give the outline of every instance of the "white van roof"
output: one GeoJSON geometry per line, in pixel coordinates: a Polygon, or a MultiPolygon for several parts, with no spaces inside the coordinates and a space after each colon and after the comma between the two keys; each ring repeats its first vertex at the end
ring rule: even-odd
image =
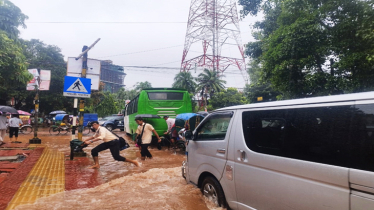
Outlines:
{"type": "Polygon", "coordinates": [[[373,91],[371,92],[367,92],[348,94],[329,96],[316,97],[299,99],[288,100],[278,101],[269,102],[257,103],[242,105],[228,107],[217,109],[216,111],[226,110],[239,109],[256,108],[263,107],[284,106],[293,105],[308,104],[325,103],[340,102],[345,101],[366,100],[373,100],[374,98],[374,93],[373,91]]]}

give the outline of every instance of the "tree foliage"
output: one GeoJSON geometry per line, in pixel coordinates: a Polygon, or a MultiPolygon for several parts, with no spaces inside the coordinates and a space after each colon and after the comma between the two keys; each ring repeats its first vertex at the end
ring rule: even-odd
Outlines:
{"type": "Polygon", "coordinates": [[[146,81],[144,82],[137,82],[134,87],[135,87],[134,89],[138,92],[139,92],[144,89],[152,88],[152,86],[150,82],[146,81]]]}
{"type": "Polygon", "coordinates": [[[20,27],[26,28],[24,21],[29,18],[28,17],[22,13],[20,9],[11,2],[8,0],[0,0],[0,30],[4,31],[9,37],[9,38],[14,40],[18,39],[19,32],[18,27],[22,26],[20,27]]]}
{"type": "Polygon", "coordinates": [[[226,81],[221,79],[217,72],[212,70],[204,69],[203,73],[200,73],[196,79],[197,83],[198,83],[197,87],[197,91],[199,92],[203,99],[206,108],[208,102],[207,102],[209,97],[210,99],[216,93],[223,91],[225,87],[224,84],[226,84],[226,81]]]}
{"type": "Polygon", "coordinates": [[[21,45],[18,40],[18,33],[19,35],[18,27],[20,26],[25,27],[24,21],[28,17],[22,13],[21,10],[8,0],[0,0],[0,85],[0,97],[1,103],[5,103],[6,100],[9,99],[9,92],[16,86],[22,85],[26,86],[26,83],[32,79],[32,75],[27,71],[27,65],[26,58],[23,53],[21,45]]]}
{"type": "Polygon", "coordinates": [[[247,101],[246,97],[235,88],[227,88],[227,90],[222,90],[222,91],[215,94],[214,95],[210,100],[210,103],[214,110],[215,109],[231,106],[245,104],[248,102],[247,101]]]}
{"type": "Polygon", "coordinates": [[[209,97],[213,96],[216,93],[221,91],[225,88],[224,84],[226,84],[226,81],[221,79],[217,72],[212,70],[204,69],[203,73],[201,73],[199,74],[197,79],[196,80],[198,83],[197,90],[201,92],[202,93],[207,93],[209,97]]]}
{"type": "Polygon", "coordinates": [[[249,0],[240,0],[239,3],[244,6],[242,15],[257,14],[258,10],[262,9],[265,16],[264,20],[255,24],[256,31],[254,35],[256,41],[247,45],[246,54],[261,64],[261,80],[269,82],[276,91],[280,91],[283,98],[293,98],[372,90],[374,82],[374,47],[374,13],[373,0],[365,1],[353,0],[289,0],[283,1],[273,0],[269,1],[249,0]]]}
{"type": "Polygon", "coordinates": [[[196,90],[196,84],[195,79],[190,72],[179,72],[174,78],[174,82],[172,85],[173,88],[178,88],[185,89],[190,93],[194,94],[196,90]]]}
{"type": "Polygon", "coordinates": [[[23,85],[26,89],[26,83],[32,79],[32,75],[27,71],[26,59],[23,53],[21,46],[7,36],[5,32],[0,31],[0,91],[0,95],[4,98],[8,98],[7,95],[8,91],[18,84],[23,85]]]}
{"type": "MultiPolygon", "coordinates": [[[[50,87],[48,91],[40,91],[40,109],[47,113],[48,113],[54,110],[60,110],[73,111],[73,99],[68,97],[63,97],[63,91],[64,77],[66,74],[66,63],[60,49],[56,46],[52,45],[48,45],[37,39],[33,39],[29,41],[25,40],[20,41],[23,45],[24,49],[24,54],[28,61],[30,69],[37,68],[51,71],[51,78],[50,87]]],[[[19,92],[25,92],[25,87],[23,86],[18,89],[19,92]]],[[[23,107],[28,111],[30,107],[23,107]]],[[[31,92],[33,97],[36,93],[31,92]]],[[[30,101],[29,100],[27,104],[30,105],[30,101]]]]}
{"type": "Polygon", "coordinates": [[[258,60],[254,59],[249,63],[247,70],[250,77],[250,84],[247,84],[244,89],[244,94],[250,103],[264,102],[277,100],[277,96],[279,96],[280,92],[275,91],[270,82],[267,81],[262,79],[262,68],[258,60]],[[257,99],[262,98],[262,101],[257,99]]]}
{"type": "Polygon", "coordinates": [[[115,99],[115,95],[110,93],[111,92],[107,92],[102,95],[104,96],[103,98],[97,106],[94,111],[95,112],[97,113],[99,117],[103,117],[109,115],[118,113],[120,111],[119,106],[120,105],[118,101],[115,99]]]}

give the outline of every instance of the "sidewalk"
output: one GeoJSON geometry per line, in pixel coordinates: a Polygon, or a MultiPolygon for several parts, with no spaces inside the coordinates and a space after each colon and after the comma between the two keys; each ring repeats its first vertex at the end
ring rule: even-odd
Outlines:
{"type": "Polygon", "coordinates": [[[97,170],[87,169],[87,166],[91,164],[91,160],[86,157],[79,157],[70,162],[68,155],[58,151],[57,149],[50,148],[46,145],[29,145],[24,143],[22,144],[8,144],[0,147],[0,157],[8,157],[23,153],[29,156],[25,160],[20,163],[16,163],[0,161],[0,172],[5,172],[0,174],[0,210],[8,210],[13,209],[19,205],[26,204],[33,204],[37,199],[68,190],[94,187],[103,183],[103,182],[97,170]]]}

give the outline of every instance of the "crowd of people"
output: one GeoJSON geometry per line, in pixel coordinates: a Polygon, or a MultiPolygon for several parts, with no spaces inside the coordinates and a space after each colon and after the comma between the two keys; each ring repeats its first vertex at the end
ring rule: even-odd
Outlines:
{"type": "MultiPolygon", "coordinates": [[[[91,137],[86,138],[84,141],[84,145],[89,145],[97,141],[104,141],[92,149],[91,152],[92,158],[93,156],[94,164],[90,168],[96,169],[100,168],[98,154],[102,151],[109,149],[112,155],[113,159],[124,162],[128,162],[134,164],[135,166],[139,166],[139,162],[136,160],[132,160],[124,157],[120,155],[120,144],[119,137],[109,130],[104,127],[99,125],[99,122],[95,121],[91,122],[91,127],[95,130],[95,134],[91,137]]],[[[137,141],[136,143],[139,148],[141,156],[141,161],[154,158],[148,149],[152,141],[152,134],[154,134],[157,140],[157,144],[161,144],[161,139],[152,125],[148,123],[144,122],[143,117],[136,117],[135,120],[138,125],[136,132],[136,137],[137,141]]],[[[163,116],[167,124],[168,128],[164,133],[164,139],[169,140],[174,148],[176,143],[178,139],[184,139],[181,135],[185,128],[178,132],[175,128],[175,119],[169,118],[169,116],[163,116]]]]}
{"type": "MultiPolygon", "coordinates": [[[[139,162],[136,160],[131,160],[120,155],[119,137],[105,127],[100,126],[98,121],[94,121],[90,123],[95,132],[95,134],[91,137],[89,137],[84,140],[84,144],[89,145],[97,141],[104,141],[92,149],[91,154],[95,164],[90,168],[100,168],[98,154],[102,151],[109,149],[114,159],[118,161],[129,162],[139,167],[139,162]]],[[[161,139],[152,125],[146,122],[140,117],[136,117],[135,120],[138,125],[136,132],[137,145],[140,151],[142,162],[146,159],[152,159],[153,157],[148,149],[152,141],[152,134],[154,134],[157,139],[157,143],[161,144],[161,139]]],[[[5,135],[9,126],[9,142],[12,142],[13,136],[17,142],[18,136],[19,128],[23,123],[17,114],[13,114],[11,118],[4,113],[0,112],[0,146],[5,143],[5,135]]],[[[172,147],[176,148],[175,142],[179,139],[183,139],[181,134],[184,130],[183,128],[179,133],[175,128],[175,119],[171,118],[168,116],[164,116],[167,126],[167,131],[164,132],[164,139],[170,142],[172,147]]],[[[70,122],[63,122],[69,126],[70,122]]]]}

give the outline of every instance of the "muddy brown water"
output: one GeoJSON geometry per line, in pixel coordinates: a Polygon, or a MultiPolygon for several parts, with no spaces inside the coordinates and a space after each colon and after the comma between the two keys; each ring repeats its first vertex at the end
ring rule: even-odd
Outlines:
{"type": "MultiPolygon", "coordinates": [[[[94,188],[73,190],[60,193],[44,198],[38,199],[34,204],[18,206],[16,209],[38,210],[43,209],[134,209],[176,209],[180,210],[199,209],[199,210],[216,209],[212,203],[203,197],[199,189],[192,185],[187,183],[181,176],[181,163],[185,160],[185,156],[183,152],[175,152],[166,148],[159,150],[155,148],[149,149],[153,156],[153,160],[140,161],[140,151],[125,134],[124,132],[115,131],[116,134],[124,137],[130,143],[131,147],[125,150],[121,151],[121,155],[130,159],[135,159],[141,162],[141,167],[136,167],[128,163],[120,162],[113,160],[109,150],[101,152],[99,155],[100,167],[99,171],[105,183],[94,188]]],[[[56,135],[50,135],[47,128],[41,128],[37,136],[42,139],[42,143],[51,148],[55,149],[68,155],[70,151],[69,142],[71,139],[71,133],[56,135]]],[[[18,140],[26,143],[29,139],[33,137],[33,134],[20,134],[18,140]]],[[[91,159],[90,150],[101,142],[97,142],[84,149],[91,159]]],[[[9,138],[6,135],[6,142],[9,138]]]]}

